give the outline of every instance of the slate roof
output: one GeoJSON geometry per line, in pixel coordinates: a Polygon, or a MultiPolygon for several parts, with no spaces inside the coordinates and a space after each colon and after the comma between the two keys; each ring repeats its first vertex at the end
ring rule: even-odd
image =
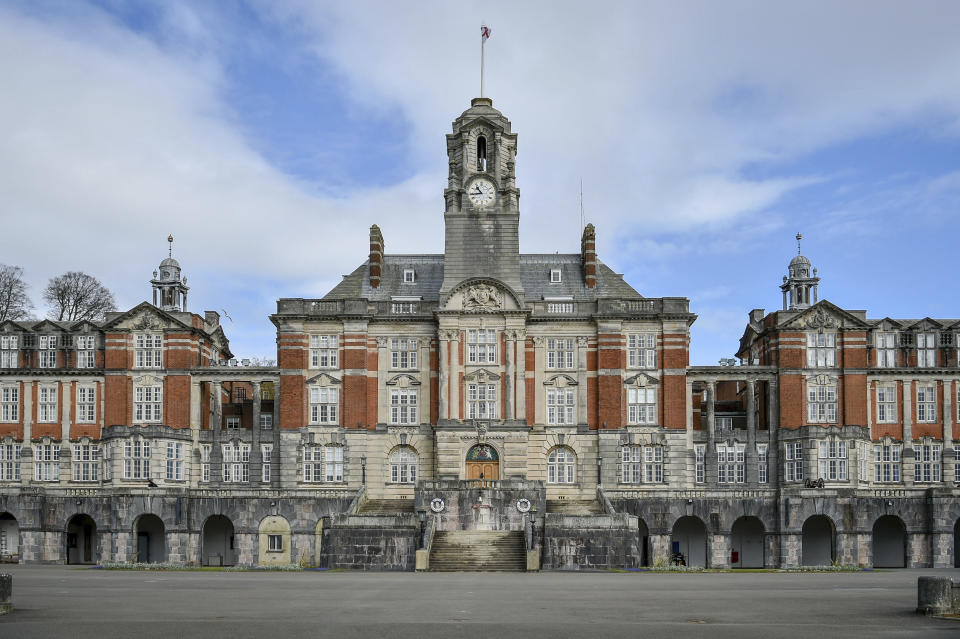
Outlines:
{"type": "MultiPolygon", "coordinates": [[[[601,298],[628,298],[643,299],[642,295],[624,281],[623,277],[598,260],[597,286],[593,290],[585,287],[580,254],[520,254],[521,281],[524,288],[525,302],[541,301],[546,297],[570,297],[575,301],[591,301],[601,298]],[[550,283],[550,270],[558,267],[562,272],[561,283],[550,283]]],[[[367,261],[362,264],[321,299],[363,298],[373,301],[385,301],[401,296],[419,297],[426,301],[438,301],[443,278],[444,255],[385,255],[380,286],[375,288],[370,287],[367,261]],[[403,283],[403,271],[412,268],[415,272],[415,283],[403,283]]]]}

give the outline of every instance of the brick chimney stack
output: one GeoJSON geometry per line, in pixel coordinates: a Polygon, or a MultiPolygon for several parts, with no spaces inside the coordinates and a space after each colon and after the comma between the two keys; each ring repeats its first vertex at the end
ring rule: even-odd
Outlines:
{"type": "Polygon", "coordinates": [[[370,241],[369,268],[370,284],[372,288],[378,288],[381,282],[384,250],[384,240],[381,232],[378,226],[375,224],[370,227],[370,241]]]}
{"type": "Polygon", "coordinates": [[[595,227],[591,224],[587,224],[583,232],[581,244],[581,252],[585,281],[585,285],[589,288],[595,288],[597,279],[597,267],[595,227]]]}

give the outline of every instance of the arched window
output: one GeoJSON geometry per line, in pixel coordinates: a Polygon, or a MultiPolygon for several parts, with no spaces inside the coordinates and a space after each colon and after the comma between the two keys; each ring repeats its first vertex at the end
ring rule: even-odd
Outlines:
{"type": "Polygon", "coordinates": [[[391,453],[391,483],[416,483],[417,463],[418,457],[416,451],[410,446],[399,446],[391,453]]]}
{"type": "Polygon", "coordinates": [[[561,446],[551,450],[548,456],[548,483],[553,484],[572,484],[575,480],[575,470],[576,458],[574,453],[569,447],[561,446]]]}
{"type": "Polygon", "coordinates": [[[477,138],[477,169],[480,171],[486,171],[487,167],[487,158],[486,139],[482,135],[477,138]]]}

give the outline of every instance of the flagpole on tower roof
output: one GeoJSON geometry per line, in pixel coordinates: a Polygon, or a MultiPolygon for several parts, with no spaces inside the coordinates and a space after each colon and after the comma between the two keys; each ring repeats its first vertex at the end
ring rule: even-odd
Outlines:
{"type": "Polygon", "coordinates": [[[484,97],[484,65],[485,41],[489,38],[491,31],[485,24],[481,24],[481,77],[480,98],[484,97]]]}

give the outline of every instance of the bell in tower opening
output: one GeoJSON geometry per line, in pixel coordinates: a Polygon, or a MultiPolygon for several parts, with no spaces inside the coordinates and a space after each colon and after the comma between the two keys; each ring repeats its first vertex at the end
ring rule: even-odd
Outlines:
{"type": "Polygon", "coordinates": [[[158,269],[153,272],[153,278],[151,282],[153,289],[153,304],[165,311],[172,312],[187,312],[187,293],[189,289],[186,276],[181,278],[181,268],[178,262],[172,256],[173,235],[169,235],[167,239],[169,245],[168,250],[168,257],[162,260],[158,269]]]}
{"type": "Polygon", "coordinates": [[[477,160],[477,170],[484,172],[487,170],[486,138],[481,134],[477,139],[477,146],[476,150],[477,160]]]}

